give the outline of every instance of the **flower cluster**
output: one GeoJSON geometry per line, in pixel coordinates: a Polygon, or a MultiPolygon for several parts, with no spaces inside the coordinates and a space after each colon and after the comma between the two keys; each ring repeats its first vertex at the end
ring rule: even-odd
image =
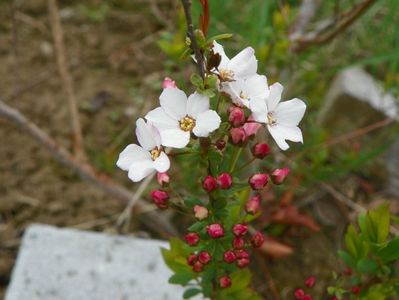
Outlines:
{"type": "MultiPolygon", "coordinates": [[[[264,124],[280,148],[284,151],[290,147],[286,141],[303,142],[302,133],[298,125],[304,114],[306,107],[303,101],[296,98],[288,101],[280,102],[284,86],[278,83],[268,86],[266,76],[257,74],[257,62],[253,49],[249,47],[243,50],[231,59],[227,57],[222,46],[214,40],[212,50],[212,54],[220,57],[220,63],[211,72],[219,77],[218,90],[230,97],[232,104],[229,109],[230,136],[233,144],[242,144],[264,124]],[[249,109],[251,115],[246,119],[244,109],[249,109]]],[[[206,95],[196,92],[188,96],[176,86],[175,82],[166,77],[163,84],[164,89],[159,98],[160,106],[148,112],[145,118],[147,122],[140,118],[136,123],[136,134],[139,145],[134,144],[128,145],[120,155],[116,165],[127,172],[131,181],[138,182],[155,171],[162,173],[168,171],[171,162],[165,152],[165,147],[182,149],[190,143],[191,137],[207,137],[220,127],[221,119],[217,111],[210,109],[210,99],[206,95]]],[[[269,152],[259,146],[254,153],[264,153],[269,152]]]]}
{"type": "MultiPolygon", "coordinates": [[[[180,248],[188,250],[184,253],[184,266],[179,265],[176,269],[184,271],[188,279],[196,279],[202,276],[213,283],[201,281],[202,291],[205,296],[209,295],[209,286],[224,290],[234,284],[234,274],[250,264],[250,248],[261,248],[265,241],[264,235],[249,226],[249,222],[260,215],[262,204],[261,191],[271,183],[279,186],[289,174],[289,168],[274,169],[271,173],[260,170],[241,182],[235,169],[242,149],[249,144],[260,128],[266,127],[280,149],[285,150],[289,148],[287,141],[302,142],[302,133],[298,125],[304,114],[306,107],[303,101],[297,99],[281,102],[282,84],[276,83],[269,87],[266,76],[257,74],[257,60],[253,49],[248,47],[229,60],[221,45],[214,40],[207,51],[206,72],[203,78],[199,76],[191,80],[198,89],[189,96],[175,85],[173,80],[166,78],[163,83],[163,90],[159,98],[160,106],[150,111],[136,122],[136,134],[139,145],[133,144],[127,146],[120,155],[116,165],[128,172],[128,177],[136,183],[156,171],[160,188],[151,191],[151,197],[155,205],[163,210],[175,204],[172,196],[179,193],[174,189],[168,173],[173,149],[186,149],[187,153],[197,153],[199,157],[207,166],[198,181],[203,197],[188,201],[186,196],[179,195],[179,205],[185,204],[184,209],[191,210],[196,221],[188,230],[184,237],[185,244],[180,248]],[[246,198],[239,200],[237,192],[247,189],[246,198]],[[219,158],[211,157],[212,150],[219,158]]],[[[268,143],[258,142],[250,147],[251,159],[248,163],[268,157],[272,151],[268,143]]]]}

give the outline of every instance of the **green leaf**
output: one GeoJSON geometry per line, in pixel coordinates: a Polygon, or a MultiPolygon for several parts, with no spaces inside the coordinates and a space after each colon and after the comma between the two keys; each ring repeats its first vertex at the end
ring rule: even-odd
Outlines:
{"type": "Polygon", "coordinates": [[[386,246],[381,249],[377,252],[377,254],[382,260],[385,263],[391,262],[399,259],[399,236],[397,236],[386,244],[386,246]]]}
{"type": "Polygon", "coordinates": [[[184,199],[185,204],[190,208],[192,208],[196,205],[201,205],[203,206],[204,204],[202,200],[196,197],[192,196],[188,196],[188,197],[184,199]]]}
{"type": "Polygon", "coordinates": [[[342,260],[343,260],[346,265],[350,267],[354,267],[355,263],[352,257],[347,252],[340,250],[339,249],[338,254],[342,260]]]}
{"type": "Polygon", "coordinates": [[[165,248],[161,248],[161,252],[164,260],[166,264],[170,269],[176,273],[186,272],[187,273],[191,272],[191,268],[187,265],[186,258],[189,255],[190,251],[184,248],[185,244],[180,240],[176,238],[172,238],[170,241],[170,250],[165,248]]]}
{"type": "Polygon", "coordinates": [[[183,297],[184,299],[188,299],[196,295],[201,293],[202,291],[199,289],[195,288],[191,288],[189,289],[188,289],[184,292],[183,297]]]}
{"type": "Polygon", "coordinates": [[[368,217],[370,218],[370,222],[373,227],[373,229],[376,233],[376,240],[375,242],[380,244],[386,241],[387,238],[389,234],[390,224],[390,215],[389,204],[387,203],[383,203],[385,204],[380,205],[377,209],[369,211],[368,217]]]}
{"type": "Polygon", "coordinates": [[[194,278],[197,277],[195,276],[197,275],[192,272],[189,273],[183,272],[172,275],[171,277],[170,277],[168,282],[172,284],[179,284],[184,286],[194,278]]]}
{"type": "Polygon", "coordinates": [[[191,225],[188,229],[188,231],[192,231],[199,232],[207,225],[203,222],[195,222],[195,223],[191,225]]]}
{"type": "Polygon", "coordinates": [[[203,86],[203,81],[202,77],[198,74],[197,73],[193,73],[190,78],[191,83],[198,88],[204,87],[203,86]]]}
{"type": "Polygon", "coordinates": [[[376,262],[370,259],[362,259],[357,262],[357,266],[356,267],[360,272],[365,273],[374,274],[377,270],[378,266],[376,262]]]}

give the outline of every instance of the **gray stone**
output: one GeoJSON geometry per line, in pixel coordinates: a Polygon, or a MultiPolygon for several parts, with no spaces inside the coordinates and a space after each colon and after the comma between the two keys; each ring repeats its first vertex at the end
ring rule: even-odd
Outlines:
{"type": "Polygon", "coordinates": [[[183,287],[167,284],[171,273],[164,264],[160,252],[160,247],[167,247],[168,243],[161,241],[132,238],[80,231],[72,229],[63,229],[42,225],[31,225],[25,233],[13,273],[11,282],[6,295],[6,300],[161,300],[169,300],[182,299],[183,287]]]}

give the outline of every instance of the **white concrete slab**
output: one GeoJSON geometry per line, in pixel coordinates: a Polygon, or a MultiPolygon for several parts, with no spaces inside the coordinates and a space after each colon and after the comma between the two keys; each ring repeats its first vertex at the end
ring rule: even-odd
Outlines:
{"type": "Polygon", "coordinates": [[[72,229],[61,229],[44,225],[31,225],[25,233],[5,300],[169,300],[182,299],[183,287],[171,285],[167,282],[172,272],[164,264],[160,252],[160,246],[167,247],[167,242],[115,236],[97,233],[80,231],[72,229]]]}

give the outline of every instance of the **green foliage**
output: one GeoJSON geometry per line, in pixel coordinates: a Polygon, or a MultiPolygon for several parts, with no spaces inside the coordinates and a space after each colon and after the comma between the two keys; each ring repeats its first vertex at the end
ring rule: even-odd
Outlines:
{"type": "Polygon", "coordinates": [[[341,250],[338,254],[343,261],[353,272],[352,276],[342,276],[337,278],[337,286],[327,288],[329,293],[336,296],[340,299],[347,299],[345,297],[352,299],[386,299],[393,296],[397,293],[399,284],[399,278],[395,273],[395,264],[399,259],[399,236],[391,238],[389,236],[391,218],[388,204],[387,203],[358,217],[358,221],[359,231],[352,225],[349,226],[345,235],[345,251],[341,250]],[[361,290],[360,294],[356,296],[350,291],[352,286],[358,286],[361,290]]]}

